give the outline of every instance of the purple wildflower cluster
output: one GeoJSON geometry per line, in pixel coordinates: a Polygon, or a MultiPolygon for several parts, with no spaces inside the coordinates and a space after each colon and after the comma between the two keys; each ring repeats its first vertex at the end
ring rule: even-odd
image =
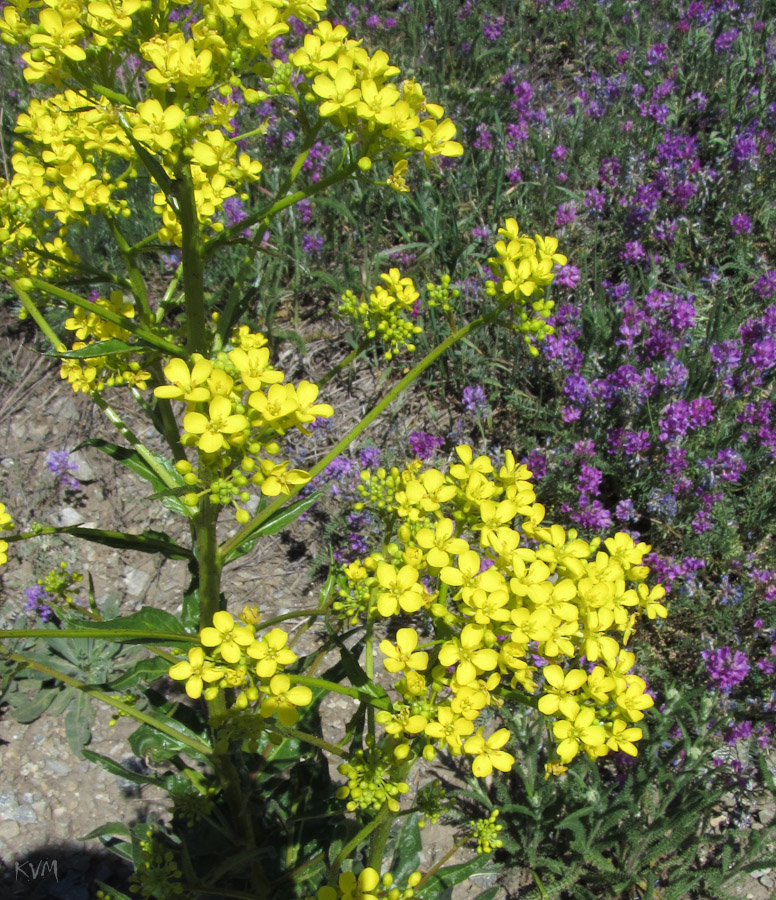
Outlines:
{"type": "Polygon", "coordinates": [[[81,487],[80,483],[74,476],[77,470],[77,464],[72,461],[68,452],[64,450],[50,450],[46,456],[46,462],[50,472],[55,478],[61,487],[71,491],[79,491],[81,487]]]}

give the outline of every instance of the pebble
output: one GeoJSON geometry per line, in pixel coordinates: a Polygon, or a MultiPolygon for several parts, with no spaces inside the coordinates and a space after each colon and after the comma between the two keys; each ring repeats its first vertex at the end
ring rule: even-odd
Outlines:
{"type": "Polygon", "coordinates": [[[3,821],[0,821],[0,840],[9,840],[19,835],[20,831],[19,824],[13,820],[7,820],[3,821]]]}
{"type": "Polygon", "coordinates": [[[53,759],[46,760],[46,768],[51,774],[59,776],[65,776],[69,774],[71,770],[69,766],[59,760],[53,759]]]}
{"type": "Polygon", "coordinates": [[[80,525],[85,522],[85,518],[79,511],[72,507],[62,507],[57,517],[58,524],[62,527],[67,527],[80,525]]]}

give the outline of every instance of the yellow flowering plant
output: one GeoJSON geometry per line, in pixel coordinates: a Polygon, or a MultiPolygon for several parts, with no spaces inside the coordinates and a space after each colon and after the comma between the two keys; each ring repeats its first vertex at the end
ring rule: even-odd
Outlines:
{"type": "MultiPolygon", "coordinates": [[[[300,492],[453,345],[477,329],[499,321],[523,334],[531,354],[539,354],[553,304],[544,291],[565,261],[555,237],[523,234],[511,217],[502,226],[490,259],[489,306],[462,325],[448,275],[425,287],[428,306],[444,314],[450,334],[401,377],[351,431],[308,472],[282,457],[282,439],[336,415],[321,387],[374,344],[386,360],[416,351],[422,327],[412,316],[421,291],[397,268],[388,268],[366,295],[346,291],[338,311],[357,331],[356,348],[321,381],[291,380],[273,362],[267,334],[245,321],[250,295],[241,283],[206,299],[205,274],[220,252],[238,250],[249,261],[267,250],[261,235],[281,211],[348,181],[405,194],[428,167],[464,152],[450,117],[378,49],[374,53],[325,16],[326,0],[46,0],[45,4],[14,1],[2,9],[0,36],[20,57],[34,97],[18,117],[7,179],[0,179],[0,273],[60,359],[60,377],[104,412],[123,442],[86,441],[152,485],[153,497],[186,522],[191,541],[181,544],[164,535],[16,523],[0,503],[0,564],[14,543],[56,533],[187,561],[193,578],[178,616],[150,607],[105,621],[96,604],[53,603],[56,628],[4,630],[2,641],[60,638],[140,643],[152,656],[119,680],[130,699],[103,685],[82,683],[12,645],[5,658],[88,694],[140,723],[132,744],[171,769],[153,780],[169,791],[183,827],[175,834],[178,855],[152,853],[145,825],[121,851],[134,857],[141,883],[153,859],[192,893],[211,891],[216,877],[230,896],[306,895],[312,884],[319,900],[410,897],[437,872],[379,875],[393,825],[439,817],[440,795],[410,791],[410,769],[442,751],[467,758],[477,779],[508,770],[515,764],[509,733],[496,719],[505,702],[527,705],[552,718],[559,766],[580,754],[635,753],[649,696],[625,646],[637,616],[664,616],[663,588],[647,585],[646,548],[621,535],[589,543],[545,520],[526,471],[508,451],[502,464],[461,445],[451,466],[423,471],[420,464],[363,477],[363,498],[392,524],[383,547],[329,577],[317,607],[293,613],[327,625],[329,636],[315,653],[300,657],[283,621],[251,606],[229,612],[222,589],[229,565],[301,515],[317,498],[300,492]],[[289,170],[270,182],[275,163],[256,150],[262,128],[238,135],[232,122],[235,97],[251,108],[266,100],[293,117],[304,140],[289,170]],[[319,702],[334,692],[356,700],[360,709],[337,745],[321,736],[319,702]],[[166,450],[152,450],[110,402],[114,390],[128,392],[166,450]],[[77,254],[97,221],[109,236],[120,265],[110,272],[77,254]],[[164,249],[181,258],[160,299],[152,294],[150,255],[164,249]],[[315,143],[325,139],[334,148],[329,169],[317,180],[305,178],[305,163],[315,143]],[[225,223],[225,203],[235,196],[253,208],[236,226],[225,223]],[[167,675],[175,698],[160,704],[143,688],[167,675]],[[343,639],[343,623],[360,630],[363,667],[343,639]],[[307,765],[316,767],[321,796],[299,793],[307,765]],[[136,205],[145,190],[153,227],[145,233],[136,205]],[[321,676],[316,672],[327,652],[337,649],[341,662],[321,676]],[[383,658],[391,693],[379,685],[374,663],[383,658]],[[331,784],[328,763],[337,760],[341,781],[331,784]],[[339,824],[304,830],[318,816],[339,824]],[[272,49],[279,40],[288,52],[283,62],[272,49]]],[[[468,831],[483,854],[499,844],[494,816],[468,831]]],[[[117,761],[94,759],[133,780],[117,761]]]]}

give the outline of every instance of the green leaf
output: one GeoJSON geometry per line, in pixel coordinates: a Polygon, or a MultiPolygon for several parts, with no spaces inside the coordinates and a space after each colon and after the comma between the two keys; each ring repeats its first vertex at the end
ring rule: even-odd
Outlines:
{"type": "MultiPolygon", "coordinates": [[[[120,446],[99,438],[94,438],[85,441],[77,446],[76,450],[86,447],[94,447],[114,459],[115,461],[139,475],[150,483],[156,492],[163,494],[171,485],[164,482],[140,455],[137,451],[120,446]]],[[[165,471],[174,487],[180,487],[185,485],[182,476],[175,470],[173,462],[165,457],[148,451],[157,465],[165,471]]],[[[161,496],[161,501],[165,507],[176,513],[187,517],[191,515],[191,511],[177,496],[161,496]]]]}
{"type": "Polygon", "coordinates": [[[76,839],[80,841],[85,841],[104,836],[122,836],[129,837],[131,833],[129,828],[126,824],[119,822],[108,822],[90,832],[86,835],[76,839]]]}
{"type": "Polygon", "coordinates": [[[231,562],[252,551],[255,547],[260,537],[276,534],[284,529],[307,511],[320,498],[320,492],[316,491],[283,507],[254,529],[248,533],[241,543],[232,550],[224,559],[224,564],[231,562]]]}
{"type": "Polygon", "coordinates": [[[108,356],[137,351],[138,346],[128,344],[116,338],[107,340],[95,342],[79,349],[62,352],[55,355],[59,358],[67,358],[86,359],[103,356],[108,356]]]}
{"type": "Polygon", "coordinates": [[[438,900],[445,892],[462,883],[474,874],[481,873],[489,861],[488,855],[480,854],[468,862],[443,868],[429,879],[422,889],[415,894],[421,900],[438,900]]]}
{"type": "MultiPolygon", "coordinates": [[[[172,758],[180,753],[184,753],[189,756],[201,756],[186,743],[160,731],[148,724],[143,723],[132,734],[129,739],[130,746],[134,754],[142,758],[147,758],[155,762],[167,760],[172,758]]],[[[207,734],[199,735],[174,718],[166,715],[157,710],[153,712],[154,718],[181,734],[194,740],[208,744],[209,740],[207,734]]]]}
{"type": "Polygon", "coordinates": [[[73,526],[67,526],[56,529],[54,533],[67,534],[92,542],[122,550],[133,550],[148,553],[160,553],[170,559],[181,559],[188,560],[192,558],[192,552],[187,548],[177,544],[169,539],[164,533],[151,530],[146,530],[139,534],[133,534],[73,526]]]}
{"type": "MultiPolygon", "coordinates": [[[[99,764],[110,773],[127,781],[138,784],[149,784],[160,785],[159,778],[142,775],[126,768],[108,757],[87,749],[83,749],[83,754],[88,760],[99,764]]],[[[128,828],[126,834],[130,834],[128,828]]]]}
{"type": "MultiPolygon", "coordinates": [[[[103,621],[81,620],[77,626],[83,629],[96,632],[121,630],[145,632],[152,636],[156,633],[175,634],[186,634],[185,628],[176,616],[164,610],[145,606],[139,611],[126,616],[103,621]]],[[[105,640],[127,643],[138,642],[142,643],[154,638],[132,637],[110,637],[105,640]]],[[[191,646],[189,642],[177,642],[165,639],[164,643],[186,649],[191,646]]]]}
{"type": "Polygon", "coordinates": [[[140,684],[147,685],[168,674],[171,663],[159,656],[154,656],[149,658],[141,660],[136,663],[122,675],[109,682],[110,690],[125,690],[140,684]]]}
{"type": "Polygon", "coordinates": [[[90,696],[83,691],[75,691],[75,695],[65,715],[65,728],[67,740],[70,747],[76,755],[81,756],[84,748],[91,739],[91,724],[94,718],[94,707],[90,696]]]}
{"type": "Polygon", "coordinates": [[[54,689],[42,689],[33,699],[29,700],[26,695],[13,694],[9,697],[9,701],[14,710],[13,714],[16,721],[22,724],[28,724],[36,720],[46,712],[59,692],[54,689]]]}
{"type": "Polygon", "coordinates": [[[418,824],[420,816],[414,812],[411,816],[405,817],[397,836],[393,857],[393,861],[390,870],[396,883],[403,884],[410,875],[417,870],[422,849],[422,842],[420,838],[420,831],[418,824]]]}

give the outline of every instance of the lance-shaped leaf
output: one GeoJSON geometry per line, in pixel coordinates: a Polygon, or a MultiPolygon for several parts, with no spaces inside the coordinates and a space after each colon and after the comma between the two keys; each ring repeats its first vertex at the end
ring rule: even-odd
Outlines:
{"type": "Polygon", "coordinates": [[[252,551],[255,547],[260,537],[275,534],[283,530],[307,511],[320,497],[320,492],[314,492],[308,496],[295,501],[283,507],[249,532],[238,545],[231,550],[224,558],[224,564],[231,562],[252,551]]]}
{"type": "Polygon", "coordinates": [[[56,354],[51,354],[61,358],[68,358],[85,359],[97,357],[117,355],[138,350],[138,345],[131,345],[118,339],[109,339],[109,340],[93,342],[79,349],[66,351],[56,354]]]}

